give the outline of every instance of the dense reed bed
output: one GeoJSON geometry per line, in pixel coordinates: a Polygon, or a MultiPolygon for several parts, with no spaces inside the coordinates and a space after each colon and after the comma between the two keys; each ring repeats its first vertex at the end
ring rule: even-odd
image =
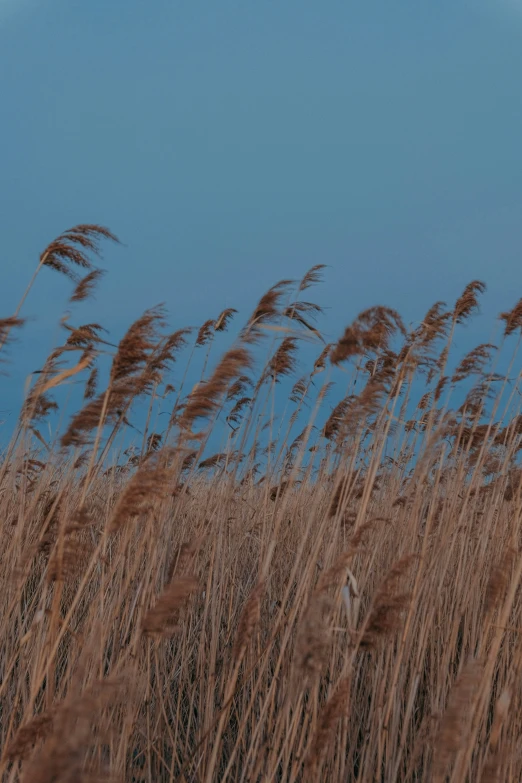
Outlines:
{"type": "Polygon", "coordinates": [[[117,241],[107,229],[83,224],[63,234],[44,251],[24,297],[12,315],[0,321],[1,352],[21,350],[26,295],[48,269],[71,278],[71,312],[59,322],[63,339],[30,382],[18,423],[0,463],[1,585],[0,620],[0,775],[4,781],[253,781],[518,781],[522,779],[521,470],[522,427],[518,348],[522,323],[522,301],[500,316],[499,345],[480,345],[463,357],[454,355],[454,336],[476,312],[484,284],[472,281],[452,307],[437,302],[414,329],[406,329],[398,313],[382,306],[361,313],[334,344],[325,344],[320,329],[321,308],[309,299],[323,269],[315,266],[299,281],[282,281],[265,293],[247,320],[229,308],[197,329],[169,332],[163,308],[148,309],[115,345],[99,323],[74,324],[74,304],[90,297],[102,274],[94,265],[102,242],[117,241]]]}

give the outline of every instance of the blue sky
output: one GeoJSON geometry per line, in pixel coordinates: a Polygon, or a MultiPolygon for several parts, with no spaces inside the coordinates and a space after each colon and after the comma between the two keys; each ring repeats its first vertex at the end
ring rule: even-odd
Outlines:
{"type": "MultiPolygon", "coordinates": [[[[398,308],[407,321],[418,320],[437,298],[452,302],[471,278],[483,278],[490,288],[472,338],[489,337],[493,318],[522,296],[522,0],[371,1],[331,0],[168,0],[112,2],[105,0],[0,0],[0,100],[2,105],[0,203],[2,226],[0,315],[13,311],[42,249],[56,234],[80,221],[109,225],[126,246],[107,249],[105,263],[109,270],[94,304],[88,303],[74,320],[101,320],[115,338],[147,307],[165,301],[174,327],[197,324],[232,305],[245,317],[262,292],[281,277],[301,276],[315,262],[331,265],[317,297],[328,308],[324,328],[332,338],[363,308],[379,303],[398,308]]],[[[56,322],[66,305],[67,285],[51,272],[42,276],[23,313],[38,320],[19,337],[24,360],[3,383],[2,409],[17,403],[25,373],[35,368],[56,336],[56,322]]]]}

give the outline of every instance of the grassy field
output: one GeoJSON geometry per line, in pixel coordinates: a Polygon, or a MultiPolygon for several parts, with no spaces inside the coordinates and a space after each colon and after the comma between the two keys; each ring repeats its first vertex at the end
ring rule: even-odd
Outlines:
{"type": "MultiPolygon", "coordinates": [[[[105,228],[87,225],[67,231],[43,252],[27,293],[49,269],[72,278],[71,315],[61,321],[62,340],[32,380],[18,424],[0,464],[1,583],[0,622],[0,779],[31,782],[115,780],[138,781],[518,781],[522,780],[521,470],[522,424],[517,353],[522,324],[522,302],[500,316],[499,346],[481,345],[463,357],[453,355],[454,336],[476,310],[485,286],[472,282],[452,307],[437,303],[412,332],[393,310],[378,306],[360,314],[335,344],[324,344],[316,321],[321,309],[308,299],[323,270],[314,267],[301,281],[282,281],[262,296],[252,316],[236,328],[237,313],[229,308],[198,330],[168,331],[162,309],[147,310],[115,347],[99,324],[74,325],[74,303],[89,298],[101,274],[93,264],[102,243],[116,240],[105,228]],[[82,395],[70,413],[60,410],[65,388],[82,395]],[[110,362],[107,383],[97,384],[97,363],[110,362]],[[314,356],[304,376],[297,375],[297,356],[314,356]],[[230,346],[222,352],[215,347],[219,338],[230,346]]],[[[14,358],[23,345],[24,296],[13,316],[0,320],[0,350],[14,358]]]]}

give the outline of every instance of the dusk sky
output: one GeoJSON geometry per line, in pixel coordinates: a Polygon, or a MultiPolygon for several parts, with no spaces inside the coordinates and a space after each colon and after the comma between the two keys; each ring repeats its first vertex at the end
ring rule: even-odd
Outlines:
{"type": "MultiPolygon", "coordinates": [[[[55,235],[81,221],[105,224],[121,238],[124,248],[107,247],[104,263],[108,270],[95,302],[84,304],[75,322],[100,320],[116,339],[145,308],[165,301],[174,327],[197,325],[231,305],[245,318],[261,294],[281,277],[299,277],[314,263],[330,265],[317,297],[328,310],[323,325],[328,338],[335,338],[361,309],[379,303],[398,308],[406,322],[417,321],[436,299],[453,302],[467,282],[478,277],[488,284],[481,321],[469,326],[489,338],[494,317],[522,296],[522,1],[440,0],[436,2],[321,0],[196,1],[0,0],[0,66],[2,161],[0,183],[2,242],[0,315],[12,313],[44,247],[55,235]]],[[[22,314],[35,319],[18,337],[24,366],[13,365],[3,402],[20,400],[25,375],[45,356],[57,334],[56,323],[65,308],[69,285],[45,269],[22,314]]]]}

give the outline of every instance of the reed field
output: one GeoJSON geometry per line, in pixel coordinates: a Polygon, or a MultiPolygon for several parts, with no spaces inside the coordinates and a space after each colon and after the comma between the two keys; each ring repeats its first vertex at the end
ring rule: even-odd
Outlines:
{"type": "Polygon", "coordinates": [[[30,783],[90,781],[177,781],[185,783],[287,781],[480,782],[522,781],[522,470],[522,404],[519,349],[522,326],[522,302],[507,302],[497,324],[498,340],[459,355],[457,334],[468,326],[486,292],[482,282],[472,281],[453,304],[436,303],[414,327],[406,328],[398,312],[381,305],[360,313],[333,344],[324,341],[314,290],[326,270],[314,266],[301,280],[277,282],[246,316],[226,308],[196,329],[170,330],[162,307],[146,310],[117,343],[101,324],[77,322],[75,308],[103,284],[97,258],[116,238],[102,226],[78,225],[57,238],[42,253],[22,300],[0,322],[2,388],[32,326],[25,322],[42,274],[70,277],[70,301],[54,304],[60,340],[28,382],[19,419],[5,443],[0,462],[0,515],[2,550],[0,565],[0,779],[30,783]]]}

